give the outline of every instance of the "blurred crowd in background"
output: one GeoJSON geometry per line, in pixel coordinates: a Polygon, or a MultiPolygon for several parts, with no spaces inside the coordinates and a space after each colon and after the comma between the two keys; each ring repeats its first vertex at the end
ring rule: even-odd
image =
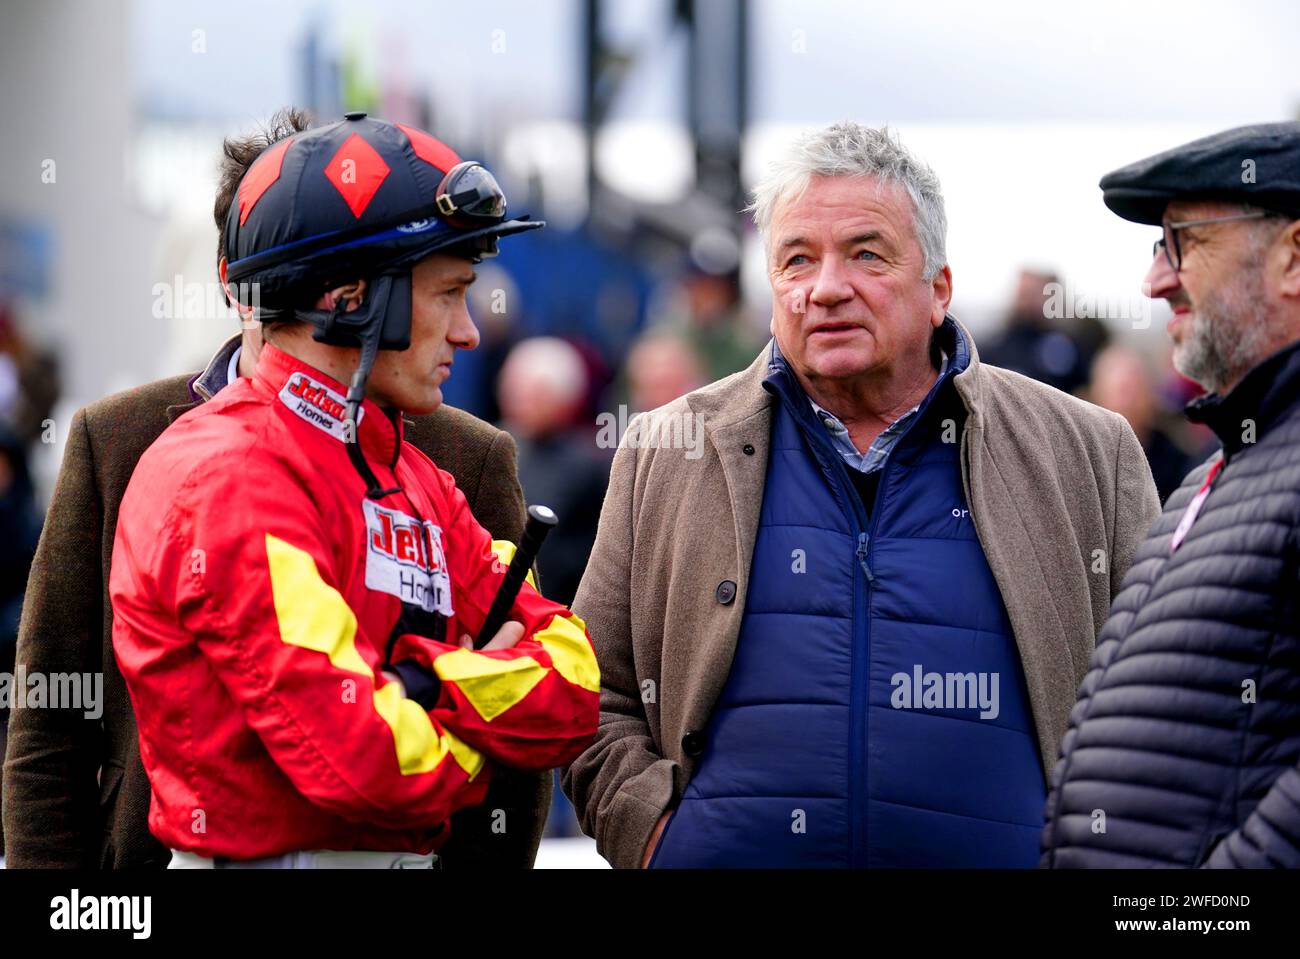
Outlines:
{"type": "MultiPolygon", "coordinates": [[[[171,5],[154,0],[61,1],[6,7],[0,45],[7,89],[44,87],[19,105],[0,173],[0,671],[11,669],[24,587],[71,413],[104,393],[201,366],[238,324],[215,296],[215,230],[210,214],[221,136],[248,132],[281,105],[301,105],[325,122],[353,109],[428,129],[497,172],[515,210],[548,220],[550,228],[520,237],[480,268],[470,307],[483,335],[480,349],[458,358],[445,400],[507,429],[516,438],[526,500],[551,506],[562,520],[539,559],[545,592],[570,603],[593,541],[613,449],[598,444],[598,415],[646,411],[749,365],[767,342],[770,311],[760,244],[741,209],[763,156],[798,127],[841,119],[900,123],[904,141],[934,165],[947,190],[956,315],[972,328],[981,360],[1023,373],[1125,415],[1146,450],[1162,500],[1211,449],[1211,436],[1179,415],[1198,389],[1170,366],[1162,304],[1138,317],[1128,306],[1107,316],[1107,294],[1136,298],[1151,242],[1103,211],[1095,178],[1121,160],[1225,126],[1294,111],[1293,91],[1249,87],[1291,55],[1280,28],[1238,44],[1258,70],[1225,68],[1207,82],[1189,76],[1174,104],[1163,85],[1139,81],[1146,50],[1140,25],[1110,33],[1122,4],[1077,25],[1110,86],[1073,88],[1052,51],[1039,49],[1034,4],[936,36],[928,61],[906,16],[831,0],[785,5],[769,0],[565,0],[544,6],[497,0],[467,18],[385,0],[358,21],[354,8],[334,1],[171,5]],[[1009,73],[1021,83],[987,87],[978,61],[954,68],[982,30],[1004,32],[1009,73]],[[1092,309],[1049,309],[1053,291],[1104,262],[1114,266],[1092,309]],[[902,69],[938,77],[955,106],[935,114],[936,98],[870,74],[902,69]],[[1045,207],[1035,183],[1053,184],[1054,225],[1031,232],[1021,226],[1045,207]],[[1006,176],[1005,216],[975,215],[992,182],[1006,176]],[[995,151],[1012,142],[1055,162],[1025,163],[995,151]],[[1086,140],[1062,136],[1061,120],[1079,120],[1086,140]],[[1053,101],[1034,71],[1060,82],[1060,102],[1053,101]],[[865,75],[844,99],[844,78],[856,70],[865,75]],[[919,60],[901,63],[891,51],[904,46],[919,60]],[[1148,129],[1153,116],[1179,132],[1148,129]]],[[[557,785],[550,835],[575,835],[578,827],[557,785]]],[[[1280,2],[1256,23],[1294,22],[1296,12],[1280,2]]],[[[940,3],[935,17],[977,17],[957,3],[940,3]]]]}
{"type": "MultiPolygon", "coordinates": [[[[602,348],[598,333],[575,324],[554,333],[535,333],[491,312],[490,303],[473,310],[484,334],[471,389],[450,390],[453,403],[508,430],[517,442],[519,474],[527,502],[547,504],[563,519],[538,559],[546,594],[565,604],[572,602],[594,540],[613,449],[598,442],[598,415],[625,406],[628,415],[652,409],[748,365],[765,345],[765,317],[744,306],[734,277],[714,275],[687,264],[675,273],[657,278],[671,290],[660,313],[650,312],[637,330],[615,349],[602,348]]],[[[1012,369],[1125,415],[1144,446],[1162,501],[1216,445],[1211,434],[1178,415],[1200,388],[1173,370],[1166,350],[1154,355],[1115,336],[1105,323],[1089,318],[1064,321],[1050,319],[1045,306],[1054,275],[1024,268],[1003,319],[978,345],[982,361],[1012,369]]],[[[40,530],[39,498],[26,464],[59,393],[56,359],[25,345],[9,306],[0,306],[0,651],[0,671],[12,669],[23,590],[40,530]]],[[[578,826],[558,784],[548,835],[577,835],[578,826]]]]}

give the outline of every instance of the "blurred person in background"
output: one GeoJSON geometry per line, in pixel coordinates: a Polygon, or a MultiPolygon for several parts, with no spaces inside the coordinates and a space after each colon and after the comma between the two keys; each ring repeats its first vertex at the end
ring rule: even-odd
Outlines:
{"type": "Polygon", "coordinates": [[[1123,415],[1133,429],[1145,452],[1162,504],[1181,483],[1196,461],[1183,447],[1165,422],[1166,414],[1148,363],[1138,351],[1124,345],[1112,344],[1101,351],[1093,361],[1087,399],[1105,408],[1123,415]]]}
{"type": "MultiPolygon", "coordinates": [[[[28,471],[26,446],[18,436],[0,424],[0,675],[13,675],[20,617],[27,580],[40,533],[41,520],[36,506],[32,481],[28,471]]],[[[9,716],[8,702],[0,705],[0,756],[4,752],[9,716]]],[[[0,828],[0,857],[4,857],[4,834],[0,828]]],[[[0,789],[4,779],[0,774],[0,789]]]]}
{"type": "Polygon", "coordinates": [[[969,331],[947,313],[952,291],[943,196],[935,173],[886,131],[843,122],[798,139],[755,190],[755,220],[764,242],[773,297],[772,340],[745,369],[634,419],[615,457],[597,540],[573,607],[588,623],[602,671],[601,721],[596,742],[563,773],[584,830],[615,867],[1032,867],[1037,863],[1046,783],[1088,655],[1131,555],[1160,506],[1140,446],[1122,417],[1018,374],[982,364],[969,331]],[[684,450],[666,442],[688,423],[704,440],[684,450]]]}
{"type": "MultiPolygon", "coordinates": [[[[536,562],[545,596],[570,607],[594,541],[608,474],[608,461],[596,454],[590,430],[579,428],[576,420],[585,413],[589,398],[589,374],[581,353],[572,343],[557,337],[534,337],[517,342],[507,355],[498,375],[495,402],[503,417],[500,425],[516,439],[519,478],[528,501],[551,507],[559,518],[536,562]]],[[[576,836],[580,830],[571,806],[560,789],[555,789],[544,835],[551,837],[576,836]]]]}
{"type": "Polygon", "coordinates": [[[58,359],[52,351],[34,345],[20,332],[13,309],[7,304],[0,301],[0,423],[7,423],[28,447],[40,441],[46,424],[61,393],[58,359]]]}
{"type": "Polygon", "coordinates": [[[479,367],[473,389],[464,400],[465,408],[485,421],[496,422],[502,417],[498,401],[497,379],[513,346],[520,338],[517,318],[523,299],[513,278],[500,263],[486,263],[479,267],[479,278],[469,292],[470,310],[480,331],[480,344],[467,359],[479,367]],[[503,304],[515,306],[515,312],[501,308],[503,304]]]}
{"type": "Polygon", "coordinates": [[[538,337],[521,340],[510,352],[498,378],[498,402],[504,418],[500,425],[514,437],[517,447],[518,473],[527,501],[549,505],[560,519],[537,560],[546,597],[571,606],[594,540],[607,478],[607,464],[596,455],[590,430],[576,428],[576,421],[585,406],[588,390],[586,367],[576,347],[558,337],[538,337]]]}
{"type": "Polygon", "coordinates": [[[688,341],[675,333],[662,330],[655,330],[639,336],[629,351],[625,366],[629,400],[632,411],[643,412],[659,408],[707,383],[697,353],[688,341]]]}
{"type": "Polygon", "coordinates": [[[762,340],[745,320],[738,282],[734,274],[715,274],[693,266],[681,280],[677,292],[677,314],[667,320],[668,326],[688,342],[704,368],[708,380],[716,380],[745,368],[752,361],[754,353],[762,344],[762,340]]]}
{"type": "Polygon", "coordinates": [[[1300,122],[1243,126],[1185,144],[1107,174],[1100,183],[1107,208],[1125,219],[1160,229],[1142,287],[1148,297],[1164,299],[1173,311],[1167,327],[1177,368],[1209,392],[1186,407],[1188,418],[1211,426],[1223,448],[1186,477],[1140,545],[1088,666],[1053,775],[1042,840],[1044,865],[1059,868],[1300,868],[1300,515],[1300,122]]]}
{"type": "Polygon", "coordinates": [[[1053,318],[1048,315],[1048,305],[1054,289],[1061,288],[1061,280],[1055,273],[1023,268],[1019,273],[1012,305],[1001,333],[991,338],[981,352],[990,364],[1016,371],[1065,392],[1073,392],[1086,383],[1090,363],[1097,350],[1104,346],[1107,335],[1105,328],[1093,320],[1053,318]]]}
{"type": "MultiPolygon", "coordinates": [[[[50,868],[164,868],[170,853],[149,831],[150,785],[140,760],[136,720],[112,648],[112,611],[104,600],[119,504],[138,459],[170,423],[254,369],[262,346],[261,326],[245,315],[242,333],[225,341],[204,371],[171,377],[105,398],[76,412],[69,427],[67,445],[33,566],[18,640],[17,657],[30,673],[103,671],[105,701],[102,727],[71,710],[23,709],[13,715],[4,766],[3,823],[9,840],[7,866],[50,868]]],[[[513,441],[506,433],[445,404],[431,414],[408,419],[404,437],[446,470],[466,493],[473,515],[496,538],[517,542],[526,515],[516,473],[513,441]]],[[[439,854],[445,868],[529,868],[534,860],[551,798],[551,774],[502,769],[493,780],[484,804],[453,815],[451,836],[439,854]],[[505,809],[510,829],[494,829],[493,809],[505,809]]],[[[223,284],[227,216],[245,173],[265,150],[311,127],[305,112],[287,108],[250,136],[229,137],[224,143],[213,212],[217,231],[218,271],[223,284]]]]}

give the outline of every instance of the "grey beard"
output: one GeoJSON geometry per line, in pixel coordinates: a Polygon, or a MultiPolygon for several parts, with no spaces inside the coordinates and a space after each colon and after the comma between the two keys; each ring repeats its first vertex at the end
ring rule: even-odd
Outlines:
{"type": "Polygon", "coordinates": [[[1238,382],[1242,376],[1271,352],[1271,324],[1263,286],[1262,270],[1254,266],[1242,269],[1231,286],[1207,294],[1194,306],[1193,319],[1182,344],[1174,349],[1173,360],[1179,372],[1197,382],[1210,392],[1222,393],[1238,382]]]}

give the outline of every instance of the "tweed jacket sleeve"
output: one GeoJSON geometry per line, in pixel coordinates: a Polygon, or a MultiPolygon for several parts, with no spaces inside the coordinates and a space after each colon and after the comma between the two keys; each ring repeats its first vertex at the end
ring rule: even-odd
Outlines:
{"type": "MultiPolygon", "coordinates": [[[[16,663],[30,674],[93,673],[100,671],[103,600],[101,569],[102,504],[96,486],[85,409],[71,420],[65,452],[30,575],[29,585],[20,626],[16,663]]],[[[94,868],[100,843],[98,770],[103,749],[101,724],[87,720],[78,709],[18,709],[11,712],[5,768],[3,806],[8,866],[15,868],[94,868]]]]}

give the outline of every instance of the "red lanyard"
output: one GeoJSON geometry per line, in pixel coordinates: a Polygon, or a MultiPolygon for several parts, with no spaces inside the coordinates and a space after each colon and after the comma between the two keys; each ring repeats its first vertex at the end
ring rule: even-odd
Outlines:
{"type": "Polygon", "coordinates": [[[1213,465],[1197,493],[1188,505],[1174,532],[1171,542],[1170,549],[1171,554],[1177,550],[1190,530],[1210,492],[1213,483],[1224,465],[1224,460],[1221,456],[1213,465]]]}

